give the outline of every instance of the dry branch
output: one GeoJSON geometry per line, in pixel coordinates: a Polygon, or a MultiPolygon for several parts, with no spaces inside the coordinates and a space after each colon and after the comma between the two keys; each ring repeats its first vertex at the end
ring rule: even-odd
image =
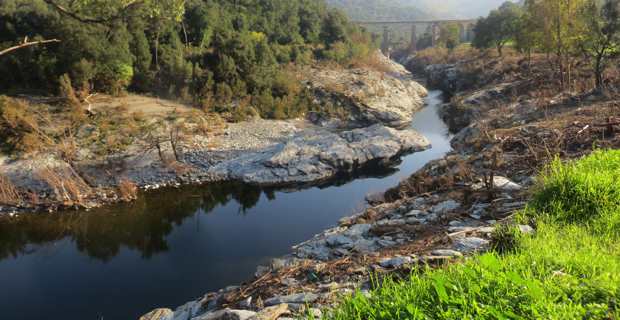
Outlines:
{"type": "Polygon", "coordinates": [[[57,43],[61,42],[60,40],[56,39],[45,40],[35,41],[28,41],[28,40],[27,36],[22,43],[18,45],[8,48],[4,50],[0,51],[0,56],[2,56],[16,50],[32,46],[47,44],[52,43],[57,43]]]}

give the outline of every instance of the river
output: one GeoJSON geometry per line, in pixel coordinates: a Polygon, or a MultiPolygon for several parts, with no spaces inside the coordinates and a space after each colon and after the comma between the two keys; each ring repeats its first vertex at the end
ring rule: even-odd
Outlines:
{"type": "Polygon", "coordinates": [[[405,156],[396,168],[373,170],[326,185],[298,190],[263,190],[255,187],[234,183],[148,192],[135,203],[117,205],[91,211],[24,215],[16,218],[0,220],[0,319],[15,320],[45,319],[84,320],[134,319],[156,307],[176,307],[207,292],[251,279],[257,265],[267,263],[271,258],[288,254],[291,247],[336,224],[339,219],[363,209],[366,194],[387,190],[432,160],[440,158],[450,150],[448,130],[436,113],[442,101],[441,93],[433,90],[426,99],[427,106],[417,113],[412,126],[432,142],[433,149],[405,156]]]}

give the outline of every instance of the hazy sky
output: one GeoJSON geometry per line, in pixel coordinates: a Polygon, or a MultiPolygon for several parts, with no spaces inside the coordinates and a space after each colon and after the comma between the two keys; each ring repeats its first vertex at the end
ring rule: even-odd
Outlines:
{"type": "MultiPolygon", "coordinates": [[[[486,16],[491,10],[497,8],[507,0],[403,0],[407,3],[418,7],[423,10],[436,15],[440,15],[441,18],[476,18],[482,16],[486,16]]],[[[404,1],[402,0],[393,0],[396,1],[404,1]]]]}

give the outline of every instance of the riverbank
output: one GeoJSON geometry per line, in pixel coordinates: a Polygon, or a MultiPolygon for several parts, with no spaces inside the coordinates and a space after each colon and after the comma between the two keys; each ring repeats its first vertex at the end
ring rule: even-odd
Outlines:
{"type": "Polygon", "coordinates": [[[75,207],[91,208],[120,201],[134,200],[138,189],[149,190],[165,187],[226,181],[236,181],[261,186],[294,186],[322,183],[340,174],[349,173],[374,165],[391,166],[404,154],[421,151],[430,147],[429,141],[412,129],[402,128],[404,123],[410,123],[414,113],[422,107],[422,99],[427,93],[403,67],[382,58],[386,71],[350,69],[300,71],[300,81],[312,91],[321,112],[311,112],[304,119],[282,120],[254,120],[220,125],[193,110],[157,99],[129,96],[127,102],[94,101],[88,108],[95,118],[110,117],[112,122],[97,125],[108,128],[105,134],[95,125],[80,128],[75,138],[85,142],[96,141],[76,149],[74,144],[69,162],[65,148],[49,153],[30,154],[14,157],[0,156],[0,169],[13,195],[0,209],[0,214],[42,210],[53,211],[75,207]],[[136,121],[146,122],[149,128],[164,121],[155,131],[135,132],[136,121]],[[116,119],[115,113],[126,113],[131,111],[133,119],[116,119]],[[121,146],[123,151],[110,153],[117,145],[121,146]],[[174,121],[162,120],[171,117],[170,111],[174,113],[174,121]]]}
{"type": "MultiPolygon", "coordinates": [[[[369,296],[374,288],[370,275],[387,274],[392,276],[409,273],[413,266],[441,266],[476,252],[485,251],[498,244],[495,237],[504,224],[512,223],[514,215],[524,208],[531,196],[530,189],[536,184],[538,171],[556,155],[566,159],[575,158],[591,152],[593,148],[618,148],[620,144],[614,127],[598,126],[607,119],[619,116],[614,96],[586,94],[555,93],[550,89],[542,100],[534,80],[517,95],[513,96],[515,79],[499,76],[489,78],[468,91],[451,92],[456,95],[442,112],[448,123],[460,123],[452,129],[459,130],[452,143],[455,150],[444,158],[432,162],[396,187],[385,193],[385,198],[376,200],[375,205],[352,217],[341,220],[340,224],[293,248],[292,255],[272,262],[270,266],[261,267],[257,270],[256,279],[239,287],[232,287],[208,294],[175,310],[159,309],[159,317],[149,314],[142,319],[173,319],[186,317],[200,319],[221,319],[235,315],[243,319],[253,316],[272,319],[307,315],[308,311],[316,315],[340,303],[342,296],[360,290],[362,295],[369,296]],[[464,102],[472,112],[460,113],[448,111],[464,102]]],[[[430,67],[427,72],[442,72],[450,67],[457,80],[461,71],[455,65],[430,67]]],[[[537,225],[517,225],[518,233],[533,234],[537,225]]],[[[473,64],[484,70],[487,64],[497,64],[497,60],[489,61],[483,59],[473,64]]],[[[517,60],[509,60],[504,67],[513,68],[517,60]]],[[[468,62],[466,72],[476,71],[468,62]]],[[[492,72],[503,72],[504,68],[495,68],[492,72]]]]}

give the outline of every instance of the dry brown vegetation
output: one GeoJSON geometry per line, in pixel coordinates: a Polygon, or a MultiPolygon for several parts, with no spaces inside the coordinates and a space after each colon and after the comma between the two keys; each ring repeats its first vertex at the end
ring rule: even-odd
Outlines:
{"type": "Polygon", "coordinates": [[[353,59],[350,63],[351,67],[356,68],[368,69],[384,73],[392,72],[392,68],[380,55],[376,54],[370,54],[364,56],[353,59]]]}
{"type": "Polygon", "coordinates": [[[412,69],[415,73],[422,74],[424,73],[424,68],[429,65],[436,64],[447,64],[465,61],[481,56],[484,53],[479,50],[472,47],[468,44],[462,44],[452,50],[440,46],[436,47],[431,47],[417,52],[415,57],[412,62],[408,67],[412,69]]]}
{"type": "Polygon", "coordinates": [[[120,180],[118,184],[119,194],[122,200],[128,202],[137,199],[138,191],[138,187],[134,182],[127,178],[124,178],[120,180]]]}
{"type": "Polygon", "coordinates": [[[93,194],[93,189],[72,169],[68,167],[64,168],[46,168],[39,170],[36,174],[38,178],[45,182],[54,193],[56,200],[66,206],[83,205],[85,200],[93,194]]]}
{"type": "Polygon", "coordinates": [[[0,204],[11,205],[18,205],[22,202],[22,198],[17,188],[6,175],[0,174],[0,204]]]}

